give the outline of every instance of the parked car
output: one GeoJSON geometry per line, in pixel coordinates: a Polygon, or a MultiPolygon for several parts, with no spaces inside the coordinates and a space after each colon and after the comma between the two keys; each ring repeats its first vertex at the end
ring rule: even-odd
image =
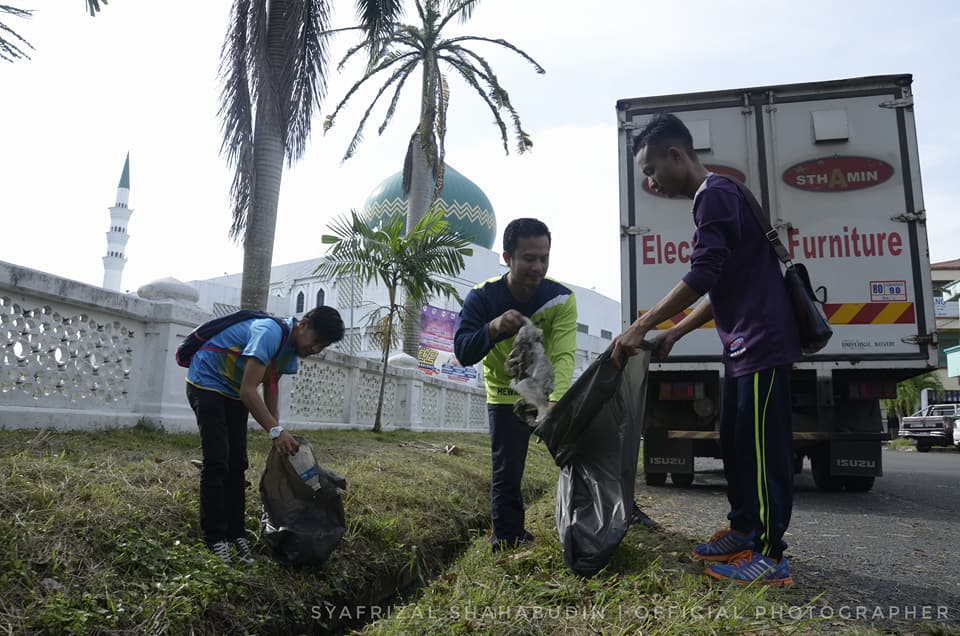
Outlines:
{"type": "Polygon", "coordinates": [[[928,452],[932,446],[945,446],[954,445],[960,448],[960,404],[935,404],[927,407],[913,414],[902,419],[899,430],[899,436],[915,440],[918,452],[928,452]]]}

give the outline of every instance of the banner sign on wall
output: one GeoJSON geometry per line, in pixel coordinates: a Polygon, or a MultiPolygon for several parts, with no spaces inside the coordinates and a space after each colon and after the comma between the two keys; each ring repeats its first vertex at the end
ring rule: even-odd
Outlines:
{"type": "Polygon", "coordinates": [[[427,305],[422,308],[421,315],[420,345],[418,355],[418,364],[420,369],[427,374],[444,376],[449,379],[464,382],[476,380],[478,374],[476,368],[461,366],[454,354],[454,338],[457,312],[427,305]]]}

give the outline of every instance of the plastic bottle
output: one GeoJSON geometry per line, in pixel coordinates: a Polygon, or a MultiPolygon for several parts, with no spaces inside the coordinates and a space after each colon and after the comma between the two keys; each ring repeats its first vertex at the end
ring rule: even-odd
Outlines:
{"type": "Polygon", "coordinates": [[[321,486],[319,479],[319,468],[309,445],[305,444],[301,444],[297,453],[288,457],[291,464],[301,480],[315,491],[319,490],[321,486]]]}

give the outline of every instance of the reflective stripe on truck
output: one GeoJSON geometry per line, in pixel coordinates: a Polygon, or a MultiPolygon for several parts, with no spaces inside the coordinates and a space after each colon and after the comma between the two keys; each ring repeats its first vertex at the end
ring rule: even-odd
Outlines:
{"type": "MultiPolygon", "coordinates": [[[[824,312],[830,323],[837,325],[898,324],[913,324],[917,321],[913,302],[872,302],[870,303],[827,303],[823,305],[824,312]]],[[[675,326],[693,311],[687,309],[656,325],[655,330],[665,330],[675,326]]],[[[698,329],[715,329],[715,324],[712,320],[702,325],[698,329]]],[[[639,315],[643,315],[648,310],[640,310],[639,315]]]]}

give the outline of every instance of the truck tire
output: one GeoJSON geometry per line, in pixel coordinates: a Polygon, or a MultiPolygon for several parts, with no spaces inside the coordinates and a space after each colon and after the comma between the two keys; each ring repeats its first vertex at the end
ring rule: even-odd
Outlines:
{"type": "Polygon", "coordinates": [[[824,450],[815,452],[810,455],[811,463],[811,470],[816,487],[820,490],[826,492],[836,492],[841,490],[843,485],[840,478],[830,475],[829,449],[822,449],[824,450]]]}
{"type": "Polygon", "coordinates": [[[666,484],[667,473],[645,473],[645,483],[650,486],[662,486],[666,484]]]}
{"type": "Polygon", "coordinates": [[[844,489],[849,492],[857,492],[862,493],[870,491],[875,483],[875,476],[847,476],[842,478],[844,489]]]}
{"type": "Polygon", "coordinates": [[[930,451],[932,445],[928,443],[918,441],[916,447],[917,452],[925,453],[930,451]]]}
{"type": "Polygon", "coordinates": [[[795,475],[802,474],[803,470],[804,456],[802,453],[796,453],[794,456],[794,462],[793,466],[795,475]]]}
{"type": "Polygon", "coordinates": [[[683,488],[688,488],[693,485],[694,477],[694,473],[671,473],[670,476],[671,482],[676,486],[683,488]]]}

